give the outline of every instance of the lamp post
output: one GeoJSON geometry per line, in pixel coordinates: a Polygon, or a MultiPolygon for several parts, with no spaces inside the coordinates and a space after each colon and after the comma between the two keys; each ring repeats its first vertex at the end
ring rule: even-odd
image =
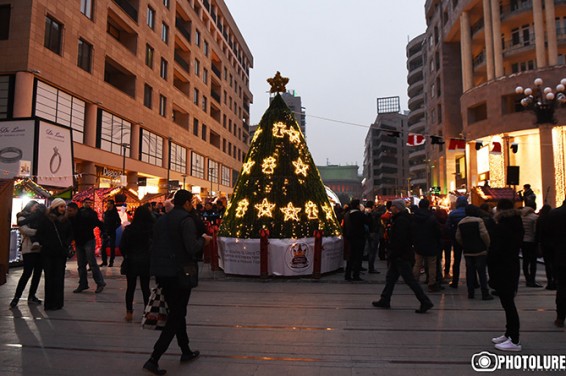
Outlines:
{"type": "Polygon", "coordinates": [[[209,174],[210,186],[210,190],[209,194],[212,199],[213,185],[213,177],[214,167],[209,167],[209,174]]]}
{"type": "Polygon", "coordinates": [[[126,186],[127,184],[127,178],[125,174],[126,154],[127,148],[131,145],[127,143],[123,143],[121,144],[122,148],[122,166],[121,183],[122,186],[126,186]]]}
{"type": "Polygon", "coordinates": [[[181,175],[183,179],[183,183],[182,188],[185,189],[185,180],[187,176],[186,174],[183,174],[181,175]]]}
{"type": "Polygon", "coordinates": [[[170,179],[171,159],[172,153],[171,149],[172,141],[172,137],[169,137],[168,140],[168,149],[167,168],[167,197],[169,197],[170,189],[170,179]]]}
{"type": "Polygon", "coordinates": [[[536,124],[555,124],[554,112],[557,105],[566,103],[566,95],[564,92],[566,89],[566,78],[563,78],[554,90],[550,87],[543,87],[544,81],[540,78],[536,78],[534,81],[534,88],[517,86],[515,90],[516,93],[525,95],[520,102],[523,107],[531,109],[536,113],[536,124]]]}

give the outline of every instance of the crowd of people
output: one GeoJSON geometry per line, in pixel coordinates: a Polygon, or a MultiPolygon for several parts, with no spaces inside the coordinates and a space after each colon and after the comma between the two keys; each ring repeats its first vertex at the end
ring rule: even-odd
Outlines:
{"type": "Polygon", "coordinates": [[[564,327],[566,311],[566,201],[556,210],[546,204],[536,213],[536,196],[527,183],[520,193],[521,207],[511,200],[501,199],[494,208],[485,203],[480,206],[470,204],[464,195],[457,198],[454,207],[450,212],[440,207],[431,207],[429,199],[421,199],[417,205],[409,205],[402,199],[388,201],[384,206],[368,201],[362,206],[357,198],[343,207],[335,206],[335,213],[342,224],[346,245],[345,257],[347,262],[344,278],[348,281],[362,281],[363,272],[378,273],[375,263],[375,259],[387,260],[387,269],[384,288],[379,300],[372,302],[373,306],[390,310],[394,287],[400,276],[411,289],[420,303],[415,313],[425,313],[434,306],[419,282],[424,275],[428,293],[440,293],[447,287],[458,290],[460,283],[460,265],[464,256],[467,299],[476,299],[476,290],[481,291],[481,300],[489,301],[498,296],[506,318],[506,329],[503,335],[491,339],[496,348],[505,351],[521,351],[522,347],[519,340],[520,322],[515,300],[519,285],[522,257],[522,270],[527,288],[543,288],[536,279],[538,257],[544,259],[547,290],[556,290],[556,319],[553,323],[558,327],[564,327]],[[367,254],[368,269],[362,267],[363,254],[367,254]]]}

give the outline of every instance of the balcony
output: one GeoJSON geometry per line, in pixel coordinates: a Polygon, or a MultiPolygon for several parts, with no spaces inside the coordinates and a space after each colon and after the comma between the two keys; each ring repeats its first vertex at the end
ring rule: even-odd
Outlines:
{"type": "Polygon", "coordinates": [[[484,28],[484,19],[482,18],[472,25],[471,26],[471,35],[473,36],[484,28]]]}
{"type": "Polygon", "coordinates": [[[208,0],[203,0],[203,4],[206,10],[210,13],[211,9],[210,4],[208,0]]]}
{"type": "Polygon", "coordinates": [[[530,1],[513,1],[511,5],[507,5],[501,8],[500,17],[502,20],[509,17],[521,12],[527,11],[531,11],[533,7],[532,2],[532,1],[528,0],[530,1]]]}
{"type": "Polygon", "coordinates": [[[138,21],[138,11],[135,6],[130,3],[130,1],[126,0],[113,0],[125,13],[137,23],[138,21]]]}
{"type": "Polygon", "coordinates": [[[210,94],[213,99],[219,104],[221,104],[221,96],[220,94],[216,92],[211,89],[211,93],[210,94]]]}
{"type": "Polygon", "coordinates": [[[216,65],[215,64],[211,64],[211,68],[213,72],[217,77],[221,79],[221,73],[220,68],[216,67],[216,65]]]}
{"type": "Polygon", "coordinates": [[[245,112],[249,114],[250,112],[250,108],[248,103],[244,103],[243,106],[245,112]]]}
{"type": "Polygon", "coordinates": [[[180,32],[189,43],[191,42],[191,30],[190,32],[191,23],[184,20],[180,17],[176,17],[175,22],[176,29],[180,32]],[[187,27],[188,24],[188,29],[187,27]]]}
{"type": "Polygon", "coordinates": [[[104,81],[121,91],[130,97],[135,98],[136,76],[123,67],[118,63],[106,56],[105,62],[104,77],[104,81]]]}
{"type": "Polygon", "coordinates": [[[190,73],[190,64],[186,61],[178,50],[175,50],[174,54],[174,58],[175,62],[179,64],[179,65],[185,72],[190,73]]]}

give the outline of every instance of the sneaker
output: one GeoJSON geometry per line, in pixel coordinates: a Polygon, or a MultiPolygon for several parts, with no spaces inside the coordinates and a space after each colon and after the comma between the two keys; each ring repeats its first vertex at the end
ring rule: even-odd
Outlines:
{"type": "Polygon", "coordinates": [[[511,339],[510,338],[506,341],[495,345],[495,348],[502,351],[508,351],[517,352],[522,351],[522,345],[513,343],[511,339]]]}
{"type": "Polygon", "coordinates": [[[78,286],[80,287],[77,287],[74,291],[73,289],[73,293],[81,293],[83,291],[88,289],[89,288],[88,286],[84,287],[78,286]]]}
{"type": "Polygon", "coordinates": [[[144,364],[143,369],[144,369],[155,375],[162,375],[166,374],[167,371],[163,369],[159,369],[158,362],[156,361],[152,358],[151,358],[144,364]]]}
{"type": "Polygon", "coordinates": [[[378,300],[380,301],[376,301],[372,302],[372,305],[375,307],[379,308],[390,309],[391,308],[390,303],[386,302],[382,300],[378,300]]]}
{"type": "Polygon", "coordinates": [[[415,313],[423,314],[427,312],[429,310],[434,307],[433,303],[429,302],[431,303],[422,303],[419,309],[415,310],[415,313]]]}
{"type": "Polygon", "coordinates": [[[180,362],[188,362],[193,360],[199,357],[200,353],[201,352],[197,350],[195,351],[191,351],[187,353],[184,353],[181,355],[180,362]]]}
{"type": "Polygon", "coordinates": [[[499,344],[507,341],[510,339],[507,336],[503,335],[502,336],[496,337],[495,337],[491,339],[492,343],[497,344],[499,344]]]}
{"type": "Polygon", "coordinates": [[[95,293],[99,293],[103,292],[104,288],[107,285],[105,284],[100,284],[102,285],[98,285],[95,291],[95,293]]]}
{"type": "Polygon", "coordinates": [[[29,297],[28,298],[28,303],[31,303],[40,304],[43,302],[35,296],[31,296],[29,297]]]}

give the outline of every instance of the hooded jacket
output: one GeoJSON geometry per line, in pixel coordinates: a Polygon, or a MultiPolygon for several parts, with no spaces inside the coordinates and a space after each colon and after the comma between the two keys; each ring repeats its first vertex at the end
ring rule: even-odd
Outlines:
{"type": "Polygon", "coordinates": [[[524,234],[523,241],[526,242],[534,243],[536,239],[536,224],[538,217],[535,213],[533,208],[527,206],[521,209],[521,217],[523,225],[524,230],[524,234]]]}
{"type": "Polygon", "coordinates": [[[440,240],[441,234],[439,224],[433,212],[427,209],[418,208],[415,212],[413,216],[412,228],[413,238],[416,253],[423,256],[434,256],[437,254],[440,244],[440,240]]]}
{"type": "Polygon", "coordinates": [[[449,213],[447,222],[447,226],[452,238],[454,239],[456,232],[458,223],[466,216],[465,209],[468,204],[467,198],[463,196],[459,196],[456,201],[456,208],[449,213]]]}
{"type": "Polygon", "coordinates": [[[387,248],[389,253],[389,260],[401,259],[405,261],[412,262],[414,261],[414,256],[412,244],[412,235],[411,214],[409,214],[407,210],[404,210],[394,215],[393,215],[387,248]]]}

